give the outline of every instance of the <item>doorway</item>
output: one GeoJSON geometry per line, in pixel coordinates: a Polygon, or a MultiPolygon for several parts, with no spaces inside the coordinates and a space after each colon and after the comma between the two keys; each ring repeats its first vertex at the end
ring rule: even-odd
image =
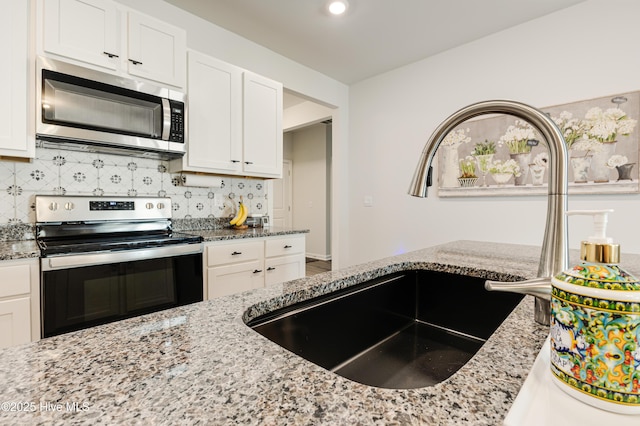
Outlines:
{"type": "Polygon", "coordinates": [[[309,261],[322,261],[331,268],[332,232],[331,221],[333,217],[332,210],[331,174],[332,138],[332,116],[334,110],[302,95],[298,95],[285,89],[283,100],[283,152],[284,156],[283,169],[283,178],[270,181],[268,191],[270,195],[270,213],[274,226],[292,227],[298,229],[308,229],[306,249],[306,256],[309,261]]]}
{"type": "Polygon", "coordinates": [[[293,226],[292,219],[292,161],[285,159],[283,162],[283,177],[280,179],[273,179],[273,218],[272,222],[274,227],[289,228],[293,226]]]}

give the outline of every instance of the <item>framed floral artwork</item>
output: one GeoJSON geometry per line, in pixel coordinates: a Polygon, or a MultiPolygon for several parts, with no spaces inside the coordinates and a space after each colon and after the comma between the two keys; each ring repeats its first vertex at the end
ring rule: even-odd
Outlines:
{"type": "MultiPolygon", "coordinates": [[[[459,196],[530,195],[547,194],[549,166],[547,143],[529,123],[510,115],[494,115],[467,121],[457,127],[445,137],[438,150],[438,195],[445,197],[459,196]]],[[[563,134],[569,153],[568,168],[569,194],[584,194],[638,193],[639,130],[637,126],[640,115],[640,92],[631,92],[550,107],[540,108],[556,123],[563,134]]]]}

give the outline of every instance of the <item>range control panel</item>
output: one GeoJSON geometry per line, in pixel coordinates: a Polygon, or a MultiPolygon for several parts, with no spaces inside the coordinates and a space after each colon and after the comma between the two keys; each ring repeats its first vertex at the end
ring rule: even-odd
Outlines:
{"type": "Polygon", "coordinates": [[[89,201],[89,209],[92,210],[135,210],[135,201],[89,201]]]}
{"type": "Polygon", "coordinates": [[[36,223],[105,220],[135,220],[158,219],[171,219],[171,198],[147,197],[106,197],[102,198],[83,196],[36,196],[35,208],[36,212],[36,223]]]}

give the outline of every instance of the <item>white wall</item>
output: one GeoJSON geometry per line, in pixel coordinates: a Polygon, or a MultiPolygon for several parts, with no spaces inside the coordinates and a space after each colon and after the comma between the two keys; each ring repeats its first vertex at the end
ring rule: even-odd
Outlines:
{"type": "MultiPolygon", "coordinates": [[[[334,109],[332,117],[333,121],[333,156],[334,166],[332,170],[334,181],[346,181],[348,177],[348,86],[215,25],[162,1],[154,0],[117,0],[122,4],[187,30],[187,45],[191,48],[283,83],[285,88],[334,109]]],[[[346,206],[348,201],[348,186],[344,185],[332,193],[332,202],[336,207],[332,213],[332,220],[335,224],[332,235],[334,260],[335,267],[348,263],[348,219],[346,206]]]]}
{"type": "MultiPolygon", "coordinates": [[[[351,263],[357,263],[458,239],[468,239],[541,245],[546,214],[546,196],[524,197],[438,198],[434,187],[427,199],[412,198],[406,194],[418,157],[428,136],[443,119],[465,105],[482,100],[501,98],[512,99],[543,107],[640,89],[640,56],[637,51],[640,29],[636,19],[640,14],[640,3],[635,0],[592,0],[350,86],[349,234],[351,263]],[[374,207],[363,207],[364,195],[373,195],[374,207]]],[[[640,236],[636,213],[640,210],[640,197],[633,195],[569,196],[569,209],[600,208],[615,208],[610,220],[609,234],[621,243],[623,252],[640,253],[640,236]]],[[[579,240],[591,234],[588,218],[570,217],[569,222],[570,247],[579,247],[579,240]]]]}
{"type": "Polygon", "coordinates": [[[331,160],[327,156],[327,126],[323,124],[317,124],[290,133],[292,150],[293,178],[293,227],[311,230],[306,238],[306,253],[308,257],[326,260],[331,259],[330,241],[327,236],[330,218],[327,214],[328,198],[327,177],[327,162],[331,160]]]}

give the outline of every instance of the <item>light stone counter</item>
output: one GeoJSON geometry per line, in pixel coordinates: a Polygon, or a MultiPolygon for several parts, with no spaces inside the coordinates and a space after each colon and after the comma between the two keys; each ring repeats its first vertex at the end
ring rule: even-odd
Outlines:
{"type": "Polygon", "coordinates": [[[0,260],[7,260],[31,258],[36,258],[40,256],[40,250],[35,240],[19,240],[17,241],[0,241],[0,260]]]}
{"type": "MultiPolygon", "coordinates": [[[[455,272],[495,279],[511,279],[534,276],[537,268],[539,248],[525,246],[459,241],[271,287],[182,307],[42,340],[36,343],[0,351],[0,402],[5,403],[0,411],[0,424],[155,424],[166,425],[193,424],[221,425],[230,424],[278,425],[465,424],[500,424],[526,377],[547,334],[547,330],[533,322],[533,298],[527,296],[477,354],[461,370],[439,385],[413,390],[391,390],[370,387],[350,381],[327,371],[291,353],[254,332],[245,325],[244,320],[281,306],[396,271],[416,268],[455,272]]],[[[637,255],[633,264],[640,267],[640,259],[637,255]]]]}
{"type": "Polygon", "coordinates": [[[309,233],[309,230],[304,229],[282,228],[277,227],[259,228],[250,228],[242,230],[238,230],[227,227],[226,228],[195,230],[184,230],[183,232],[190,234],[202,236],[205,242],[215,241],[232,240],[252,238],[258,238],[274,236],[279,236],[295,234],[302,234],[309,233]]]}

